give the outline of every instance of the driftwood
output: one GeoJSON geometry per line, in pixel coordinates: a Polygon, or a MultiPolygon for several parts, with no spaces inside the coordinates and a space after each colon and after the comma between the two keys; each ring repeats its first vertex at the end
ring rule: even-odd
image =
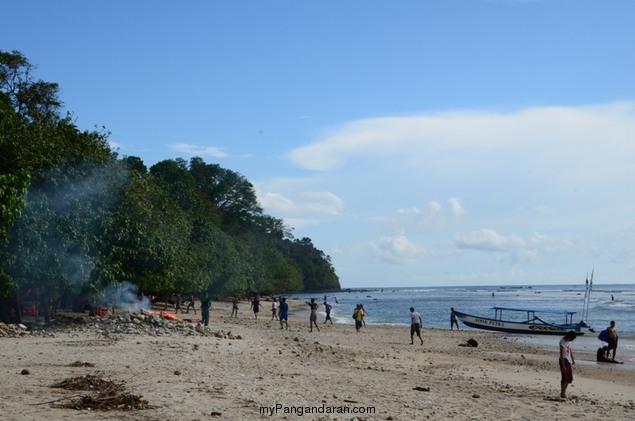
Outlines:
{"type": "Polygon", "coordinates": [[[112,390],[116,390],[123,387],[123,383],[119,384],[109,380],[105,380],[103,377],[103,373],[100,372],[95,375],[90,375],[90,374],[80,377],[70,378],[50,386],[54,388],[62,388],[68,390],[86,390],[104,392],[112,390]]]}
{"type": "Polygon", "coordinates": [[[141,396],[133,395],[126,393],[121,393],[115,390],[102,392],[95,395],[89,395],[74,399],[62,404],[55,405],[56,407],[80,410],[96,410],[100,411],[119,410],[131,411],[136,410],[150,409],[151,407],[147,400],[143,400],[141,396]]]}
{"type": "Polygon", "coordinates": [[[100,372],[95,375],[88,375],[81,377],[70,378],[51,386],[57,388],[63,388],[69,390],[84,390],[96,392],[88,395],[75,395],[37,404],[38,405],[49,403],[58,408],[64,408],[80,410],[96,410],[100,411],[121,410],[128,411],[148,409],[152,408],[147,401],[140,396],[134,395],[124,392],[124,383],[117,383],[110,380],[103,379],[103,373],[100,372]],[[67,401],[69,402],[59,403],[62,401],[67,401]]]}

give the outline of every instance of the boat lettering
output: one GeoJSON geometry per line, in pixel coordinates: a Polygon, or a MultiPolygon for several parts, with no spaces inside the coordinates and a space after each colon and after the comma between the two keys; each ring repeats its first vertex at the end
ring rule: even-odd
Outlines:
{"type": "Polygon", "coordinates": [[[504,325],[503,323],[498,321],[492,320],[482,319],[476,318],[474,319],[476,323],[492,325],[492,326],[496,326],[503,327],[504,325]]]}
{"type": "Polygon", "coordinates": [[[548,326],[530,326],[529,329],[532,330],[541,330],[556,331],[563,330],[561,329],[556,327],[548,326]]]}

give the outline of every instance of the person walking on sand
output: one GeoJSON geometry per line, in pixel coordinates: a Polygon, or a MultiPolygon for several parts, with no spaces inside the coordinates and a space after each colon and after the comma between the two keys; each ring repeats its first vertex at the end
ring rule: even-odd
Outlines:
{"type": "Polygon", "coordinates": [[[286,303],[286,299],[284,296],[282,299],[281,297],[281,302],[279,308],[279,313],[280,329],[283,329],[283,323],[286,327],[286,331],[287,330],[289,329],[288,320],[288,304],[286,303]]]}
{"type": "Polygon", "coordinates": [[[262,308],[262,304],[260,302],[260,300],[259,295],[255,295],[251,303],[251,307],[254,313],[255,319],[257,319],[258,313],[261,306],[262,308]]]}
{"type": "Polygon", "coordinates": [[[310,302],[306,302],[306,304],[310,306],[310,332],[312,332],[314,325],[317,330],[319,333],[319,327],[317,323],[317,311],[319,307],[314,298],[311,298],[310,302]]]}
{"type": "Polygon", "coordinates": [[[238,310],[238,304],[239,302],[238,297],[234,297],[232,301],[232,312],[230,317],[234,317],[237,318],[238,310]]]}
{"type": "Polygon", "coordinates": [[[277,308],[277,304],[275,296],[274,298],[272,298],[271,308],[272,316],[271,320],[278,320],[277,308]]]}
{"type": "Polygon", "coordinates": [[[175,309],[175,314],[178,314],[179,310],[183,313],[182,306],[182,298],[180,293],[177,293],[175,297],[175,305],[174,303],[175,309]]]}
{"type": "Polygon", "coordinates": [[[355,324],[356,332],[360,333],[359,332],[362,326],[363,312],[362,306],[361,304],[357,304],[355,309],[353,313],[353,319],[355,320],[355,324]]]}
{"type": "Polygon", "coordinates": [[[606,353],[606,357],[615,360],[616,351],[618,344],[618,336],[616,332],[615,325],[615,321],[611,321],[609,326],[606,330],[608,338],[607,337],[608,347],[606,353]],[[612,351],[612,357],[610,357],[611,349],[612,351]]]}
{"type": "Polygon", "coordinates": [[[201,323],[205,326],[207,327],[209,323],[209,319],[210,315],[209,313],[211,306],[211,301],[207,294],[205,294],[201,299],[200,301],[201,305],[201,323]]]}
{"type": "Polygon", "coordinates": [[[190,295],[184,302],[185,303],[186,302],[187,304],[186,309],[186,313],[189,314],[189,310],[191,306],[195,314],[197,314],[196,312],[195,303],[195,299],[194,295],[190,295]]]}
{"type": "Polygon", "coordinates": [[[332,306],[328,303],[325,301],[324,300],[325,311],[326,315],[324,323],[325,324],[328,322],[326,321],[330,321],[331,324],[333,324],[330,314],[332,309],[332,306]]]}
{"type": "Polygon", "coordinates": [[[457,318],[453,307],[451,307],[451,313],[450,317],[451,325],[451,329],[452,331],[455,324],[456,326],[458,331],[459,329],[460,331],[457,318]]]}
{"type": "Polygon", "coordinates": [[[561,374],[561,389],[560,398],[567,399],[566,392],[568,385],[572,383],[573,377],[572,366],[575,365],[575,361],[572,348],[571,343],[576,338],[576,334],[574,331],[570,331],[559,341],[559,350],[560,354],[559,359],[559,363],[561,374]]]}
{"type": "Polygon", "coordinates": [[[422,346],[423,342],[421,335],[421,331],[422,321],[420,314],[412,307],[410,307],[411,325],[410,333],[411,339],[411,344],[414,344],[414,334],[416,333],[420,340],[422,346]]]}

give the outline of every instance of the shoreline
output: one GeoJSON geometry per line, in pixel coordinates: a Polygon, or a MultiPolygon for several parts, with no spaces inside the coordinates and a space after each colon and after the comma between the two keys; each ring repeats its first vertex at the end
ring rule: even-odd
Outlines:
{"type": "MultiPolygon", "coordinates": [[[[358,335],[352,326],[342,323],[323,325],[319,319],[320,332],[309,332],[308,305],[294,299],[290,309],[290,330],[281,330],[264,301],[257,321],[244,301],[240,303],[238,318],[230,318],[231,303],[213,302],[209,327],[205,329],[184,324],[182,333],[172,333],[170,322],[166,322],[166,334],[98,334],[94,319],[76,329],[47,336],[0,338],[0,371],[3,375],[3,398],[0,409],[7,419],[97,420],[110,419],[145,420],[263,419],[291,419],[299,414],[280,412],[299,408],[338,408],[344,412],[372,407],[375,412],[358,414],[359,419],[371,420],[434,419],[546,419],[574,417],[578,420],[635,418],[635,377],[631,368],[591,362],[595,353],[573,347],[577,362],[568,400],[558,400],[560,376],[556,349],[504,338],[501,334],[472,330],[423,329],[424,345],[411,345],[408,327],[367,325],[358,335]],[[47,402],[87,392],[59,390],[49,386],[67,378],[98,373],[125,384],[126,389],[148,401],[152,408],[138,411],[92,411],[55,408],[47,402]],[[470,337],[479,342],[477,349],[463,346],[470,337]],[[275,408],[281,406],[279,412],[263,414],[262,408],[275,408]],[[72,365],[77,361],[94,364],[90,367],[72,365]]],[[[309,413],[303,409],[303,420],[355,420],[356,413],[309,413]]]]}

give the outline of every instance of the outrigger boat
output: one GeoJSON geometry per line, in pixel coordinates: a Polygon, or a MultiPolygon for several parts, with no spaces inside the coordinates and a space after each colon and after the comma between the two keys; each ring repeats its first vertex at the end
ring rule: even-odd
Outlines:
{"type": "Polygon", "coordinates": [[[541,310],[523,309],[499,307],[491,307],[495,312],[495,318],[480,317],[460,312],[455,310],[454,312],[457,318],[465,325],[473,328],[510,333],[550,335],[563,335],[570,331],[574,331],[578,335],[583,335],[587,332],[594,332],[594,330],[583,321],[577,323],[573,323],[573,316],[576,312],[561,310],[541,310]],[[536,315],[537,314],[557,314],[565,317],[565,321],[563,324],[554,323],[546,321],[536,315]],[[507,312],[526,313],[526,319],[522,321],[503,320],[503,311],[507,312]]]}

